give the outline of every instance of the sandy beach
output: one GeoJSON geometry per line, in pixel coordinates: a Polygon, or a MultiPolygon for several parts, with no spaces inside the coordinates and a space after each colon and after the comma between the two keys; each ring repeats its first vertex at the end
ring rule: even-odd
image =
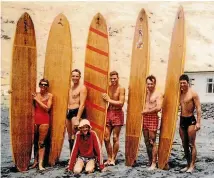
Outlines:
{"type": "MultiPolygon", "coordinates": [[[[195,171],[191,174],[187,173],[180,173],[179,170],[185,167],[186,162],[183,158],[184,154],[179,135],[177,126],[174,140],[170,158],[169,160],[170,170],[167,171],[158,169],[154,171],[148,171],[146,165],[148,161],[145,146],[142,138],[141,141],[137,162],[137,164],[133,167],[129,167],[125,166],[125,126],[123,126],[120,139],[120,149],[118,153],[117,159],[116,166],[112,167],[107,167],[107,171],[102,173],[98,172],[98,171],[90,175],[84,174],[84,173],[79,177],[113,177],[117,178],[122,177],[126,178],[133,177],[147,177],[158,178],[175,177],[179,178],[184,177],[193,178],[202,178],[200,177],[212,178],[214,174],[214,120],[213,118],[211,119],[202,119],[202,126],[201,130],[197,134],[197,139],[196,141],[198,154],[197,158],[195,171]]],[[[47,177],[55,178],[64,177],[74,177],[74,174],[64,171],[68,161],[69,150],[67,138],[67,135],[66,135],[60,159],[58,163],[53,167],[46,167],[46,171],[40,172],[36,169],[30,170],[24,173],[17,172],[15,168],[12,160],[12,156],[10,146],[8,110],[7,106],[1,109],[2,114],[1,119],[1,136],[2,140],[1,147],[1,171],[2,177],[36,177],[34,178],[47,177]]],[[[103,147],[104,160],[108,159],[107,158],[105,147],[103,147]]],[[[34,162],[32,158],[31,163],[34,162]]]]}
{"type": "MultiPolygon", "coordinates": [[[[24,12],[28,12],[31,16],[35,27],[37,43],[37,82],[41,79],[43,75],[46,45],[51,24],[56,16],[60,13],[64,13],[69,21],[72,35],[73,57],[73,68],[78,68],[84,73],[84,67],[85,49],[89,25],[94,15],[98,12],[102,13],[106,20],[109,32],[110,64],[110,70],[116,70],[119,72],[121,85],[125,87],[126,91],[126,102],[128,98],[128,89],[132,44],[136,20],[141,8],[145,8],[149,19],[149,26],[151,42],[151,51],[150,74],[157,76],[157,90],[164,91],[170,43],[176,13],[180,4],[183,6],[186,20],[186,29],[187,41],[185,71],[214,71],[214,40],[213,36],[214,26],[214,2],[109,2],[69,2],[65,3],[53,2],[2,2],[1,13],[1,52],[2,50],[1,59],[1,177],[33,177],[37,178],[44,177],[58,178],[63,177],[74,177],[74,175],[64,170],[66,166],[69,158],[69,148],[66,134],[61,156],[59,162],[53,167],[49,167],[43,172],[39,172],[36,168],[23,173],[17,172],[12,161],[12,155],[10,142],[9,113],[9,98],[7,91],[10,87],[10,76],[12,52],[13,41],[17,22],[19,18],[24,12]]],[[[102,173],[96,172],[90,175],[83,174],[79,177],[123,177],[127,178],[132,177],[149,177],[156,178],[160,177],[164,178],[168,177],[173,178],[180,177],[199,178],[204,177],[209,178],[214,177],[214,115],[206,117],[207,110],[204,108],[203,113],[201,130],[197,134],[196,144],[198,153],[195,171],[191,174],[185,173],[180,173],[179,170],[184,167],[186,163],[182,146],[178,131],[178,122],[171,154],[169,161],[170,169],[166,171],[158,169],[152,172],[148,171],[146,165],[148,161],[145,146],[142,137],[138,155],[137,164],[133,167],[125,167],[125,126],[123,126],[120,139],[120,149],[117,158],[116,166],[107,168],[107,171],[102,173]]],[[[103,145],[103,151],[104,159],[107,158],[105,147],[103,145]]],[[[127,105],[125,102],[124,111],[126,112],[127,105]]],[[[31,161],[33,163],[33,156],[31,161]]]]}

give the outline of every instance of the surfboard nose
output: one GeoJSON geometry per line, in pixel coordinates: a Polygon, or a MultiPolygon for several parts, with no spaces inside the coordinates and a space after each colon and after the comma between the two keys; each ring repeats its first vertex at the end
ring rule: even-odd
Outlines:
{"type": "Polygon", "coordinates": [[[99,12],[94,16],[95,21],[96,19],[96,24],[101,24],[104,19],[103,15],[99,12]]]}

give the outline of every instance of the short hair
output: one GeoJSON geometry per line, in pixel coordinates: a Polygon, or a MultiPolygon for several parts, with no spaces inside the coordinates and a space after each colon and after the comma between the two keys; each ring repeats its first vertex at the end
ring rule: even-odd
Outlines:
{"type": "Polygon", "coordinates": [[[115,75],[117,75],[118,78],[119,76],[118,72],[114,71],[112,71],[111,73],[110,71],[110,76],[115,75]]]}
{"type": "Polygon", "coordinates": [[[156,77],[152,75],[149,75],[146,79],[146,81],[149,80],[152,82],[154,82],[156,85],[156,77]]]}
{"type": "Polygon", "coordinates": [[[184,74],[182,74],[179,79],[179,81],[184,80],[188,81],[186,82],[189,83],[189,79],[188,75],[184,74]]]}
{"type": "Polygon", "coordinates": [[[40,86],[42,82],[46,82],[48,87],[49,87],[49,81],[47,79],[43,78],[42,78],[39,83],[40,86]]]}
{"type": "Polygon", "coordinates": [[[74,71],[73,69],[71,73],[76,72],[78,72],[81,77],[81,73],[79,69],[74,69],[74,71]]]}

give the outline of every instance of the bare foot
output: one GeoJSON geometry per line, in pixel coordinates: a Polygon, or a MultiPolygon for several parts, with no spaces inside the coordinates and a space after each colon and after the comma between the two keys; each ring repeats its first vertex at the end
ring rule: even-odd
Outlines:
{"type": "Polygon", "coordinates": [[[109,158],[104,164],[105,166],[109,166],[111,162],[111,160],[109,158]]]}
{"type": "Polygon", "coordinates": [[[150,171],[157,169],[156,167],[156,163],[152,163],[152,165],[147,169],[150,171]]]}
{"type": "Polygon", "coordinates": [[[115,160],[113,160],[108,164],[111,166],[115,166],[115,160]]]}
{"type": "Polygon", "coordinates": [[[42,171],[46,169],[41,165],[39,165],[39,170],[42,171]]]}
{"type": "Polygon", "coordinates": [[[186,172],[188,173],[192,173],[194,169],[194,167],[190,167],[186,172]]]}
{"type": "Polygon", "coordinates": [[[182,169],[181,168],[180,172],[186,172],[189,168],[190,167],[186,167],[182,169]]]}
{"type": "Polygon", "coordinates": [[[33,169],[37,167],[38,163],[39,162],[34,162],[32,166],[29,167],[29,169],[33,169]]]}

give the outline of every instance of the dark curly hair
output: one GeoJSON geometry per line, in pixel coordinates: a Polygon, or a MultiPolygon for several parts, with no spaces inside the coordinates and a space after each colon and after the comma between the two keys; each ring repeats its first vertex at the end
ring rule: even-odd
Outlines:
{"type": "Polygon", "coordinates": [[[189,83],[189,79],[188,75],[184,74],[182,74],[179,79],[179,81],[184,80],[188,81],[186,82],[189,83]]]}

